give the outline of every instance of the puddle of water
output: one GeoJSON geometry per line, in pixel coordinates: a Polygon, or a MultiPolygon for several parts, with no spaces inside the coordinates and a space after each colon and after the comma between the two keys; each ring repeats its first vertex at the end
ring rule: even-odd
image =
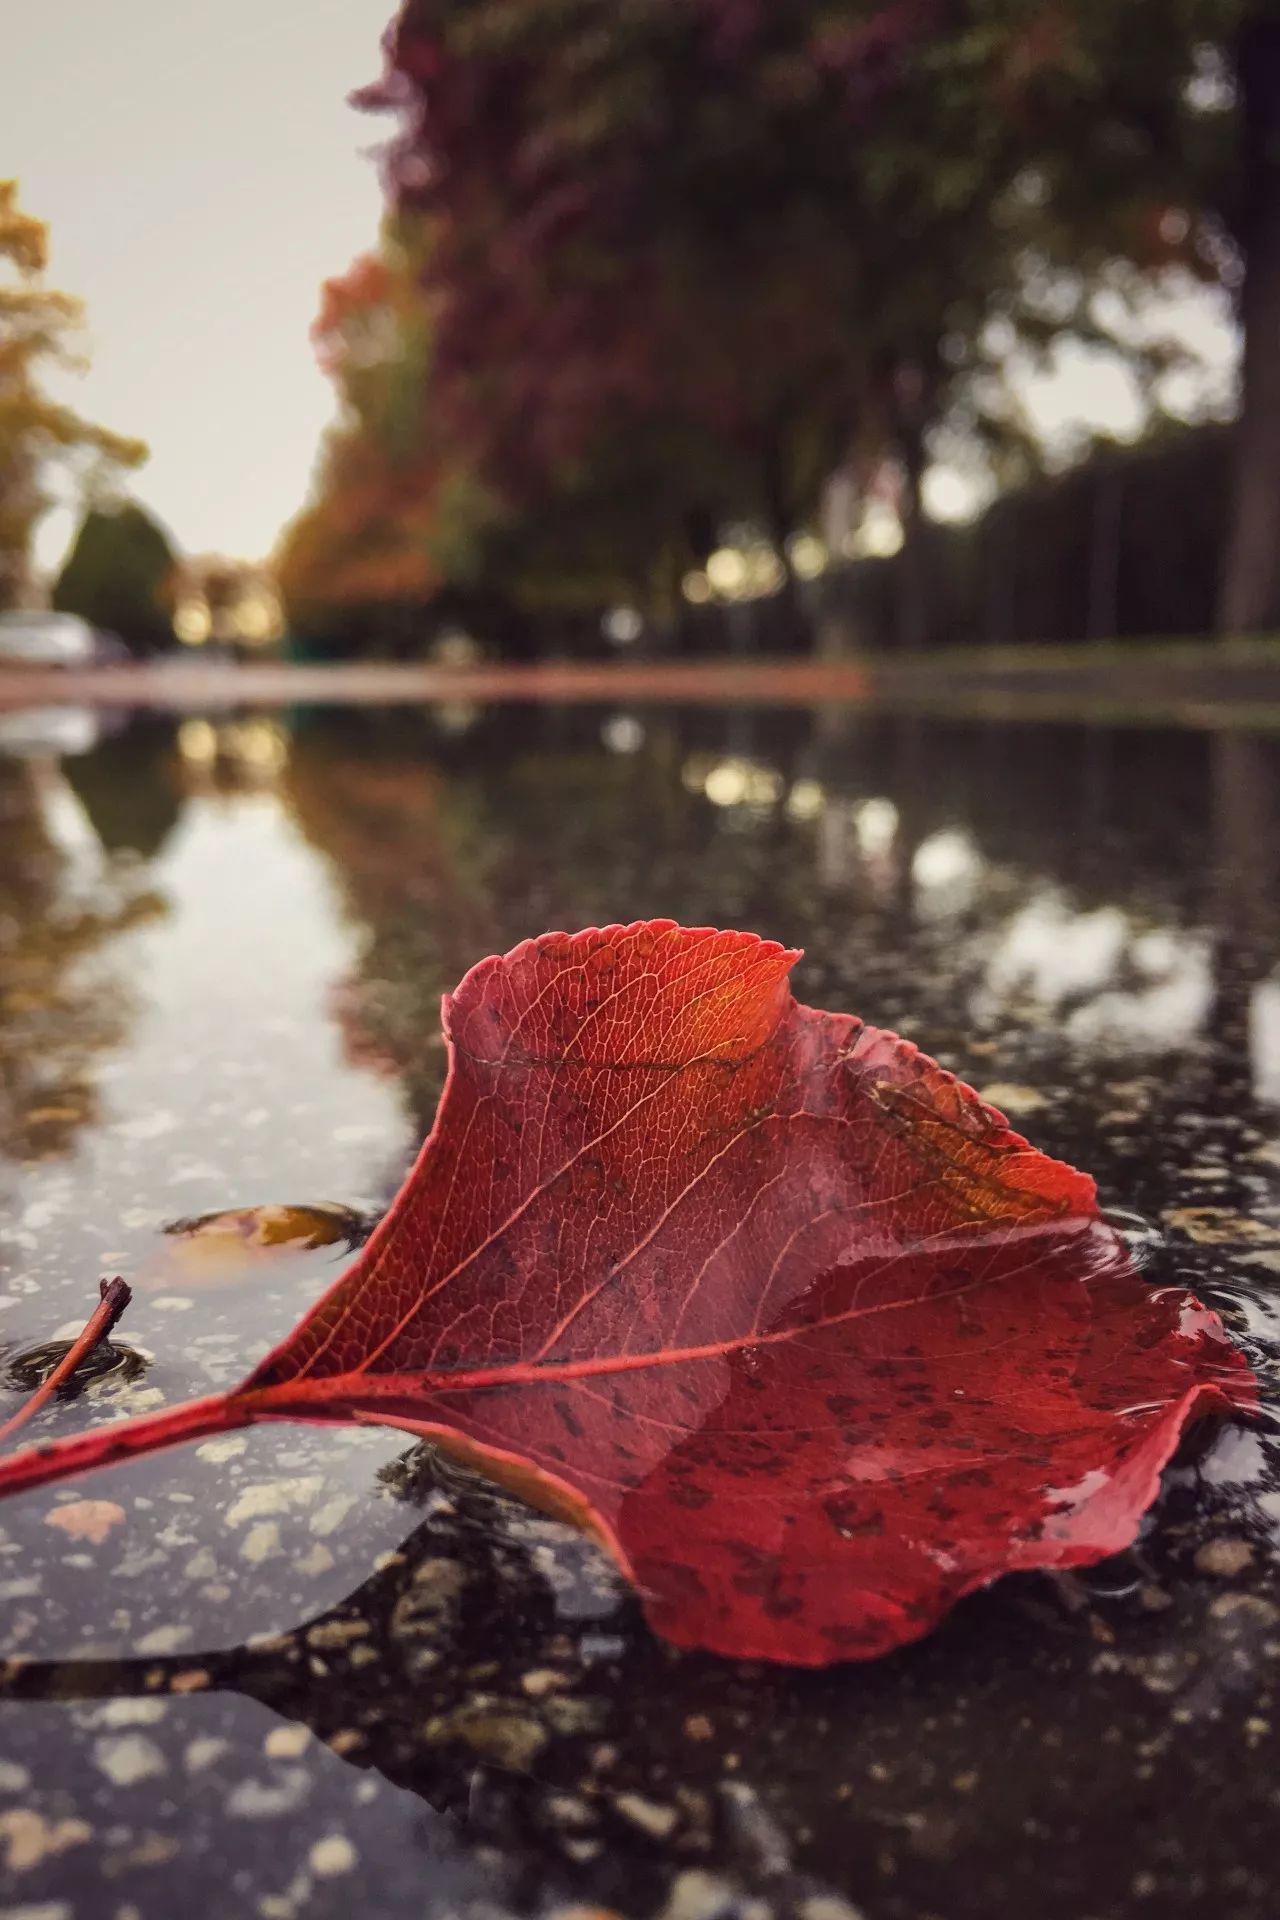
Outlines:
{"type": "MultiPolygon", "coordinates": [[[[0,766],[0,1359],[79,1328],[106,1272],[136,1286],[117,1340],[150,1357],[138,1378],[109,1374],[37,1416],[31,1439],[230,1384],[288,1327],[347,1257],[343,1231],[263,1256],[242,1209],[331,1202],[366,1217],[384,1206],[429,1122],[443,1075],[438,999],[476,958],[539,930],[651,915],[743,926],[806,948],[800,997],[902,1029],[996,1101],[1039,1145],[1091,1169],[1152,1285],[1193,1285],[1249,1344],[1269,1396],[1280,1359],[1280,891],[1276,886],[1280,748],[1250,736],[952,724],[880,715],[652,710],[639,714],[528,709],[192,720],[22,737],[0,766]]],[[[809,1897],[853,1899],[871,1916],[1111,1912],[1269,1912],[1280,1436],[1270,1421],[1194,1437],[1131,1554],[1072,1583],[1014,1580],[968,1602],[932,1641],[875,1665],[806,1676],[679,1656],[656,1644],[589,1545],[383,1434],[283,1429],[234,1436],[66,1491],[119,1512],[48,1525],[49,1500],[16,1501],[0,1512],[0,1645],[24,1660],[1,1707],[0,1838],[37,1834],[5,1881],[5,1899],[90,1912],[345,1914],[355,1898],[391,1914],[580,1903],[708,1916],[751,1894],[798,1915],[809,1897]]]]}

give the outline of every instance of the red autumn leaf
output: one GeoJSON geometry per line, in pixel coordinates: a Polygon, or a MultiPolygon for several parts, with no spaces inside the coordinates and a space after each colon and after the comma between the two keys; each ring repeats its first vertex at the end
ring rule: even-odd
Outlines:
{"type": "Polygon", "coordinates": [[[88,1434],[0,1465],[0,1493],[259,1419],[378,1420],[430,1436],[598,1534],[636,1583],[652,1626],[679,1644],[808,1664],[876,1655],[927,1632],[959,1597],[1006,1571],[1087,1564],[1128,1544],[1184,1426],[1200,1413],[1253,1406],[1253,1378],[1216,1318],[1181,1290],[1149,1291],[1097,1209],[1093,1181],[1031,1148],[970,1090],[894,1034],[795,1004],[786,982],[795,955],[753,936],[653,923],[538,938],[475,968],[444,1007],[451,1071],[434,1129],[391,1210],[353,1264],[286,1340],[233,1393],[88,1434]]]}

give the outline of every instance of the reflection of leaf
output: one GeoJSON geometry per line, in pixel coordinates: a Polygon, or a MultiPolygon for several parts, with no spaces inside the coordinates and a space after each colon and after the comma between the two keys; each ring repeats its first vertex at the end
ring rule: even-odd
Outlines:
{"type": "Polygon", "coordinates": [[[969,1090],[892,1034],[795,1005],[786,986],[793,955],[753,936],[651,923],[535,940],[473,969],[445,1009],[452,1070],[435,1128],[391,1211],[344,1276],[238,1390],[22,1455],[0,1468],[2,1493],[211,1432],[275,1418],[382,1421],[433,1437],[538,1502],[588,1525],[637,1581],[651,1623],[679,1643],[806,1663],[877,1654],[926,1632],[958,1597],[1007,1570],[1089,1563],[1128,1543],[1184,1424],[1201,1411],[1252,1405],[1253,1381],[1214,1317],[1176,1289],[1150,1294],[1098,1213],[1092,1181],[1033,1150],[969,1090]]]}

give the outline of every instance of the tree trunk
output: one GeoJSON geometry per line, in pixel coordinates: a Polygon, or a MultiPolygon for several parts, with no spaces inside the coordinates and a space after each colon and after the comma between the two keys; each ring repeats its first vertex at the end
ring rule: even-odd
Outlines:
{"type": "Polygon", "coordinates": [[[900,446],[903,474],[901,514],[903,541],[897,567],[897,607],[898,647],[912,653],[926,648],[931,637],[932,611],[932,532],[922,508],[921,487],[926,460],[923,433],[913,428],[901,431],[900,446]]]}
{"type": "Polygon", "coordinates": [[[1019,519],[1022,509],[1018,493],[1012,491],[995,503],[988,513],[983,530],[986,581],[983,638],[989,646],[1012,645],[1018,637],[1018,585],[1019,519]]]}
{"type": "Polygon", "coordinates": [[[767,532],[782,569],[784,580],[789,586],[794,584],[794,572],[788,550],[788,542],[795,527],[788,498],[783,449],[779,438],[775,438],[767,445],[761,464],[762,500],[767,532]]]}
{"type": "Polygon", "coordinates": [[[1238,728],[1225,728],[1212,736],[1210,801],[1214,856],[1212,892],[1207,903],[1207,919],[1215,931],[1212,946],[1213,992],[1205,1023],[1204,1080],[1198,1096],[1213,1111],[1239,1111],[1260,1091],[1254,1084],[1252,1020],[1257,988],[1269,978],[1276,945],[1276,757],[1269,740],[1238,728]]]}
{"type": "Polygon", "coordinates": [[[1124,471],[1118,464],[1104,464],[1094,474],[1086,620],[1086,638],[1093,641],[1116,638],[1119,630],[1119,585],[1124,484],[1124,471]]]}
{"type": "Polygon", "coordinates": [[[1236,432],[1232,501],[1218,619],[1219,630],[1232,634],[1280,628],[1280,20],[1259,20],[1242,34],[1236,58],[1242,103],[1243,241],[1245,256],[1245,280],[1241,306],[1244,346],[1240,420],[1236,432]]]}
{"type": "Polygon", "coordinates": [[[811,637],[788,544],[795,527],[786,476],[783,446],[780,435],[768,444],[762,464],[762,492],[767,531],[781,569],[781,584],[778,595],[779,625],[784,651],[801,650],[811,637]]]}

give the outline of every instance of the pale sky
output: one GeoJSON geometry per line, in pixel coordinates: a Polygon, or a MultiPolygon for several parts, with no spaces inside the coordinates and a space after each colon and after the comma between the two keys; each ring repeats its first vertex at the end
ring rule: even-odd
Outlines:
{"type": "MultiPolygon", "coordinates": [[[[51,225],[50,283],[86,299],[93,366],[64,395],[92,419],[150,442],[151,458],[131,483],[135,495],[168,525],[182,549],[261,557],[303,500],[320,433],[333,412],[332,389],[315,364],[308,338],[321,282],[375,240],[382,204],[371,152],[390,125],[348,108],[344,96],[380,71],[379,40],[396,0],[221,0],[213,9],[157,0],[14,0],[6,15],[0,75],[0,177],[17,176],[25,209],[51,225]]],[[[41,527],[37,550],[44,564],[56,559],[69,537],[69,516],[54,512],[41,527]]]]}
{"type": "MultiPolygon", "coordinates": [[[[87,301],[92,367],[58,393],[98,422],[149,441],[152,459],[131,482],[132,492],[167,524],[181,549],[261,558],[304,499],[320,435],[333,412],[333,392],[315,364],[308,337],[321,283],[376,240],[382,198],[372,152],[390,124],[350,110],[345,95],[380,71],[379,41],[396,0],[221,0],[213,10],[161,0],[11,0],[0,72],[0,178],[17,175],[26,210],[52,225],[51,282],[87,301]]],[[[1117,368],[1068,348],[1054,374],[1018,382],[1037,426],[1048,441],[1065,443],[1086,423],[1133,433],[1140,421],[1130,384],[1117,368]]],[[[1229,393],[1236,345],[1225,301],[1199,291],[1174,303],[1183,331],[1207,358],[1209,380],[1193,379],[1183,404],[1229,393]]],[[[952,468],[933,471],[934,510],[946,515],[973,509],[974,488],[952,468]]],[[[36,551],[43,566],[56,565],[74,526],[67,511],[54,511],[40,527],[36,551]]]]}

